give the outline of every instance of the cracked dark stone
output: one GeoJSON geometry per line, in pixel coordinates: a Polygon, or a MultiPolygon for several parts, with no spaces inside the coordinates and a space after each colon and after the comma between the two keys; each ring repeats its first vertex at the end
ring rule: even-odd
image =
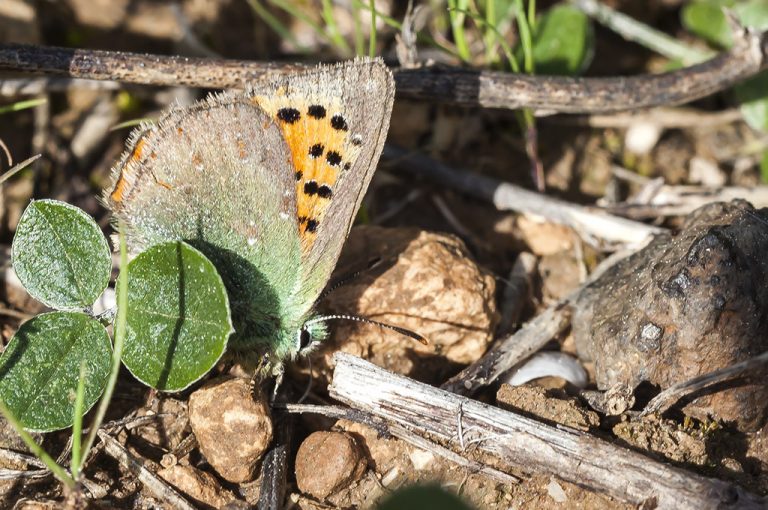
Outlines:
{"type": "MultiPolygon", "coordinates": [[[[573,330],[580,356],[594,361],[598,389],[608,389],[619,383],[634,387],[645,381],[664,389],[672,385],[753,357],[768,349],[768,209],[757,211],[745,201],[709,204],[692,213],[678,235],[659,235],[647,247],[615,266],[600,278],[584,293],[575,307],[573,330]]],[[[744,430],[754,430],[763,424],[768,414],[768,385],[764,383],[767,371],[746,378],[698,395],[685,406],[684,412],[699,419],[714,418],[736,423],[744,430]]]]}

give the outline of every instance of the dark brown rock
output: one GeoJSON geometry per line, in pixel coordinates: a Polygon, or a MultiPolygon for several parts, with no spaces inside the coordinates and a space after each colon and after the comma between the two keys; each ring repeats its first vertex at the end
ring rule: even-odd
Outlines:
{"type": "MultiPolygon", "coordinates": [[[[596,381],[601,390],[620,384],[634,387],[646,380],[662,389],[749,358],[768,350],[768,255],[768,213],[756,211],[745,201],[709,204],[690,215],[679,235],[659,235],[647,247],[615,266],[591,286],[576,305],[573,324],[575,337],[580,356],[594,361],[596,381]]],[[[688,414],[702,419],[709,417],[736,422],[745,429],[755,429],[766,419],[768,388],[764,383],[765,374],[752,374],[752,382],[737,381],[731,388],[699,395],[684,408],[688,414]]]]}
{"type": "Polygon", "coordinates": [[[296,455],[296,476],[297,484],[300,490],[317,498],[323,499],[359,480],[365,472],[368,464],[364,453],[351,434],[340,432],[319,431],[312,434],[303,441],[296,455]]]}

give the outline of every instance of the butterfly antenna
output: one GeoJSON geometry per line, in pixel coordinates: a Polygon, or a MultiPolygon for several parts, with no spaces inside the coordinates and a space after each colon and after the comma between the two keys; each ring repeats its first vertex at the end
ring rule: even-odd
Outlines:
{"type": "Polygon", "coordinates": [[[305,325],[308,325],[321,322],[326,322],[332,320],[350,320],[379,326],[383,328],[392,330],[417,341],[424,345],[429,345],[428,340],[423,336],[410,330],[389,324],[362,317],[349,315],[335,315],[325,315],[314,318],[306,322],[305,325]]]}
{"type": "Polygon", "coordinates": [[[382,263],[383,259],[381,257],[377,257],[369,262],[365,268],[356,271],[343,276],[326,288],[320,295],[316,301],[321,301],[322,299],[350,281],[358,277],[364,273],[371,270],[382,263]]]}

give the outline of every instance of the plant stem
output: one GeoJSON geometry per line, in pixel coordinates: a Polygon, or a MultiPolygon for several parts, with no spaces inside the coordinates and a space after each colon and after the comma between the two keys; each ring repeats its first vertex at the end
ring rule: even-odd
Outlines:
{"type": "Polygon", "coordinates": [[[74,408],[72,436],[72,452],[71,456],[70,469],[73,479],[78,479],[82,461],[81,451],[82,435],[82,429],[84,409],[86,368],[84,360],[81,361],[79,377],[74,408]]]}
{"type": "Polygon", "coordinates": [[[38,154],[27,159],[19,163],[10,169],[0,177],[0,184],[6,181],[12,177],[17,173],[22,170],[41,157],[41,154],[38,154]]]}
{"type": "Polygon", "coordinates": [[[21,101],[4,106],[0,107],[0,114],[18,111],[35,107],[45,103],[48,101],[44,98],[39,98],[37,99],[33,99],[21,101]]]}
{"type": "Polygon", "coordinates": [[[348,55],[351,53],[351,49],[344,38],[341,35],[335,20],[333,9],[333,5],[331,0],[322,0],[322,16],[325,22],[327,29],[327,33],[330,39],[338,49],[348,55]]]}
{"type": "Polygon", "coordinates": [[[498,62],[498,56],[496,52],[497,42],[500,39],[497,31],[496,0],[485,0],[485,20],[484,18],[485,27],[484,41],[486,48],[486,62],[490,65],[498,62]]]}
{"type": "Polygon", "coordinates": [[[465,13],[467,6],[467,0],[448,0],[449,14],[454,40],[458,54],[462,61],[466,62],[470,62],[471,56],[464,31],[465,13]]]}
{"type": "Polygon", "coordinates": [[[369,41],[369,57],[373,58],[375,56],[376,48],[377,28],[376,30],[377,12],[374,0],[369,0],[371,17],[371,25],[369,41]]]}
{"type": "Polygon", "coordinates": [[[520,45],[523,51],[524,59],[524,63],[523,68],[527,74],[534,74],[535,70],[533,61],[532,50],[533,45],[531,32],[525,12],[526,12],[523,5],[523,0],[515,0],[516,16],[520,38],[520,45]]]}
{"type": "Polygon", "coordinates": [[[304,53],[308,52],[307,48],[299,43],[299,42],[285,25],[276,17],[258,0],[248,0],[249,4],[255,13],[276,33],[282,38],[290,42],[295,47],[297,51],[304,53]]]}
{"type": "Polygon", "coordinates": [[[118,232],[120,244],[120,274],[117,281],[117,313],[114,330],[114,343],[112,357],[112,366],[108,381],[82,449],[82,458],[86,459],[89,451],[93,444],[98,431],[103,421],[117,382],[126,332],[128,297],[128,270],[127,249],[124,232],[124,226],[122,222],[118,226],[118,232]]]}

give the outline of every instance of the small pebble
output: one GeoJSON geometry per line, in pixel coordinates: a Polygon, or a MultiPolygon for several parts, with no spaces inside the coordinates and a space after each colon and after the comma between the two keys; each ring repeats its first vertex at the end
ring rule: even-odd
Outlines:
{"type": "Polygon", "coordinates": [[[555,502],[559,503],[563,503],[567,501],[567,496],[565,492],[562,487],[556,480],[552,479],[547,487],[548,494],[555,502]]]}
{"type": "Polygon", "coordinates": [[[339,432],[318,431],[308,436],[301,445],[296,456],[296,479],[299,489],[303,492],[319,499],[323,499],[359,480],[365,472],[367,465],[367,459],[355,440],[350,434],[339,432]]]}
{"type": "Polygon", "coordinates": [[[234,483],[242,483],[252,479],[257,464],[264,454],[272,441],[272,426],[267,399],[262,395],[252,396],[250,385],[244,379],[228,379],[213,382],[196,391],[190,396],[189,405],[190,424],[197,440],[201,451],[212,467],[225,479],[234,483]]]}
{"type": "Polygon", "coordinates": [[[415,449],[409,453],[410,460],[416,470],[420,471],[428,468],[434,459],[434,454],[431,452],[423,450],[415,449]]]}
{"type": "Polygon", "coordinates": [[[215,508],[220,508],[236,498],[219,484],[214,476],[189,466],[176,465],[171,467],[159,470],[157,474],[185,495],[199,503],[215,508]]]}

